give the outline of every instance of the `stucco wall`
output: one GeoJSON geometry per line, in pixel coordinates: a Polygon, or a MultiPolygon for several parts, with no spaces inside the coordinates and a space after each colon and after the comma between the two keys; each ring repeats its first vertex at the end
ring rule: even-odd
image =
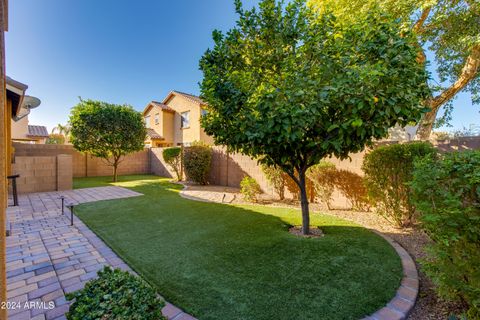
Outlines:
{"type": "Polygon", "coordinates": [[[16,179],[18,193],[24,193],[54,191],[68,190],[72,189],[72,155],[58,155],[56,156],[17,156],[13,165],[12,170],[14,174],[18,174],[21,176],[16,179]]]}
{"type": "MultiPolygon", "coordinates": [[[[38,156],[56,156],[60,154],[67,154],[72,156],[72,171],[73,177],[100,176],[107,176],[112,174],[112,168],[106,164],[105,164],[103,160],[76,151],[71,145],[34,145],[30,144],[14,143],[13,145],[15,149],[15,158],[25,156],[35,157],[38,156]]],[[[150,159],[148,149],[125,156],[118,169],[118,174],[122,175],[133,174],[146,174],[150,173],[150,159]]]]}
{"type": "Polygon", "coordinates": [[[166,103],[167,105],[175,110],[173,125],[174,131],[174,145],[181,143],[187,144],[196,141],[200,140],[200,125],[199,121],[200,113],[200,109],[199,105],[195,103],[190,101],[182,96],[174,95],[166,103]],[[186,128],[181,128],[181,113],[186,112],[190,112],[189,119],[190,125],[186,128]]]}
{"type": "Polygon", "coordinates": [[[31,139],[27,136],[28,132],[28,116],[27,116],[17,121],[11,120],[12,130],[12,139],[16,139],[23,140],[27,139],[27,140],[31,139]]]}

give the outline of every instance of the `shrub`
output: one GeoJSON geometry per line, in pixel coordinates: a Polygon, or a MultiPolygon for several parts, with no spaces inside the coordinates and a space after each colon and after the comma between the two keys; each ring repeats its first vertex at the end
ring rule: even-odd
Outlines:
{"type": "Polygon", "coordinates": [[[430,143],[424,142],[413,142],[415,143],[400,144],[378,147],[366,155],[364,161],[362,168],[365,173],[365,185],[368,191],[368,195],[376,202],[376,211],[388,220],[400,226],[406,226],[415,222],[415,207],[411,201],[411,192],[408,184],[412,179],[415,159],[430,155],[436,154],[436,150],[430,143]]]}
{"type": "Polygon", "coordinates": [[[257,202],[258,198],[257,198],[262,192],[260,187],[256,180],[254,178],[247,176],[245,176],[242,180],[240,184],[241,189],[240,191],[244,197],[245,200],[252,202],[257,202]]]}
{"type": "Polygon", "coordinates": [[[168,148],[163,150],[163,156],[164,160],[172,169],[175,173],[178,181],[182,181],[181,172],[181,155],[182,149],[179,147],[171,147],[173,148],[168,148]]]}
{"type": "Polygon", "coordinates": [[[480,151],[465,151],[445,154],[442,158],[428,157],[416,162],[412,184],[413,202],[421,214],[422,225],[433,241],[428,250],[428,256],[422,263],[423,268],[437,286],[439,294],[445,298],[463,300],[469,304],[468,319],[480,319],[480,173],[480,151]]]}
{"type": "Polygon", "coordinates": [[[155,291],[144,281],[138,277],[134,276],[127,272],[117,269],[113,270],[109,267],[105,267],[104,269],[98,272],[98,278],[88,282],[83,289],[66,295],[68,300],[74,300],[67,315],[67,319],[74,320],[117,319],[146,320],[152,320],[165,319],[162,315],[161,310],[165,304],[157,295],[155,291]]]}
{"type": "Polygon", "coordinates": [[[53,133],[48,135],[50,136],[46,139],[45,144],[65,144],[65,136],[62,134],[57,134],[53,133]]]}
{"type": "Polygon", "coordinates": [[[331,209],[331,199],[335,189],[334,178],[335,171],[336,172],[334,164],[327,161],[322,161],[318,164],[310,167],[307,173],[308,178],[313,182],[314,187],[316,196],[326,205],[328,209],[331,209]]]}
{"type": "Polygon", "coordinates": [[[184,149],[183,162],[184,167],[186,176],[188,180],[204,185],[208,183],[209,174],[211,165],[212,153],[211,147],[198,143],[184,149]]]}
{"type": "Polygon", "coordinates": [[[262,166],[262,170],[264,173],[268,182],[272,185],[274,190],[278,195],[280,200],[284,200],[285,196],[286,177],[284,176],[286,175],[283,170],[279,167],[275,166],[268,166],[263,164],[262,166]]]}

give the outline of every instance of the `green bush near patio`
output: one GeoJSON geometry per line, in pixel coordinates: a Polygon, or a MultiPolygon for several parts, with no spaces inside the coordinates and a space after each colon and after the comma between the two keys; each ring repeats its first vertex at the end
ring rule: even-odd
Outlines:
{"type": "Polygon", "coordinates": [[[480,167],[480,151],[449,152],[437,159],[430,157],[421,160],[416,163],[412,184],[414,204],[421,213],[421,219],[422,225],[433,241],[427,252],[427,257],[422,264],[426,273],[436,285],[439,293],[444,298],[464,301],[470,306],[467,319],[480,319],[480,167]]]}
{"type": "MultiPolygon", "coordinates": [[[[288,232],[289,227],[301,224],[301,211],[294,209],[253,205],[237,206],[188,200],[178,196],[182,186],[168,182],[168,179],[151,176],[121,176],[119,182],[112,185],[125,187],[143,194],[143,196],[84,204],[77,207],[78,216],[128,264],[154,287],[168,301],[200,319],[247,319],[252,320],[281,319],[359,319],[378,310],[394,297],[402,277],[402,269],[400,259],[393,248],[383,239],[365,228],[338,218],[312,212],[312,226],[319,226],[325,234],[320,238],[306,238],[293,235],[288,232]]],[[[108,184],[108,177],[75,179],[75,186],[90,187],[108,184]]]]}
{"type": "Polygon", "coordinates": [[[160,299],[153,288],[140,278],[119,269],[114,270],[110,267],[106,267],[98,273],[98,278],[92,280],[87,283],[83,289],[66,295],[67,300],[73,301],[66,316],[68,320],[124,319],[135,320],[158,320],[167,319],[162,316],[161,310],[166,303],[160,299]]]}

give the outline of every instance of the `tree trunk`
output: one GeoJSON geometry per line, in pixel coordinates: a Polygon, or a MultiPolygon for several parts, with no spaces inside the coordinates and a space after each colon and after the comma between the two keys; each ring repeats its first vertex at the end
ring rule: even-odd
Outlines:
{"type": "Polygon", "coordinates": [[[299,185],[301,202],[302,216],[302,234],[307,236],[310,232],[310,228],[309,205],[306,187],[306,182],[305,171],[307,170],[301,170],[303,171],[299,171],[299,185]]]}
{"type": "Polygon", "coordinates": [[[480,68],[480,45],[475,45],[467,58],[464,66],[458,78],[454,84],[435,97],[427,101],[426,105],[432,110],[425,114],[421,121],[417,134],[417,138],[421,140],[425,140],[429,139],[437,114],[441,106],[452,98],[460,91],[472,80],[477,76],[480,68]]]}
{"type": "Polygon", "coordinates": [[[117,182],[117,169],[118,163],[116,160],[113,165],[113,182],[117,182]]]}

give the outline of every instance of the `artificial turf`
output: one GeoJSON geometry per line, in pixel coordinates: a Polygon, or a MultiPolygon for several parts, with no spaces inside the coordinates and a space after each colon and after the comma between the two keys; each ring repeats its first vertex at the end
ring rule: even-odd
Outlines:
{"type": "MultiPolygon", "coordinates": [[[[145,194],[139,197],[96,202],[80,205],[76,211],[79,217],[126,261],[135,270],[154,286],[167,300],[200,319],[359,319],[384,306],[394,295],[400,283],[402,272],[400,260],[393,248],[379,236],[353,223],[318,213],[311,213],[312,225],[320,226],[325,234],[322,238],[300,238],[289,233],[288,226],[300,224],[301,216],[299,210],[259,206],[236,206],[192,201],[179,197],[182,186],[170,183],[166,179],[153,176],[124,176],[115,184],[145,194]]],[[[74,188],[109,185],[109,177],[75,179],[74,188]]]]}

